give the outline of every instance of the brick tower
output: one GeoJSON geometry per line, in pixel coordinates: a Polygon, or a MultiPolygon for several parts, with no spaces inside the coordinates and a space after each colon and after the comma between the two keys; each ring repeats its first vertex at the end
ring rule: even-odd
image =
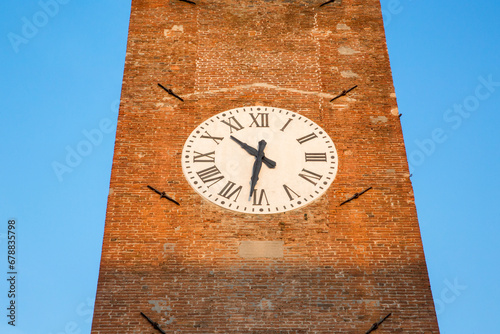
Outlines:
{"type": "Polygon", "coordinates": [[[92,333],[160,333],[158,327],[167,333],[365,333],[390,314],[375,330],[381,333],[439,333],[426,267],[387,52],[379,0],[336,0],[321,6],[324,1],[221,0],[217,1],[133,0],[118,124],[92,333]],[[263,163],[253,196],[248,199],[248,185],[229,175],[239,163],[224,163],[237,156],[249,171],[242,179],[249,181],[252,165],[263,163]],[[250,138],[254,153],[245,152],[230,139],[231,134],[241,140],[250,138]],[[267,147],[257,149],[257,139],[266,139],[267,147]],[[180,205],[154,192],[164,192],[180,205]],[[203,146],[190,150],[190,141],[203,146]],[[276,144],[281,133],[290,136],[276,144]],[[272,168],[266,159],[275,160],[276,166],[272,168]]]}

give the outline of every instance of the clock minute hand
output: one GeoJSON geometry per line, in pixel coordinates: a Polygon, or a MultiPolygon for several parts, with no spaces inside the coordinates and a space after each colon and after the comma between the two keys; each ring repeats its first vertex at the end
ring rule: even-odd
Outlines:
{"type": "MultiPolygon", "coordinates": [[[[258,151],[254,148],[245,143],[242,142],[236,138],[232,136],[230,136],[231,139],[237,143],[246,151],[251,155],[257,157],[258,151]]],[[[270,159],[269,159],[264,155],[262,159],[263,163],[270,168],[275,168],[276,166],[276,162],[270,159]]]]}
{"type": "Polygon", "coordinates": [[[255,186],[258,180],[258,176],[260,172],[262,164],[262,160],[264,155],[264,149],[267,143],[266,144],[265,140],[260,140],[259,143],[256,159],[254,163],[253,168],[251,179],[251,186],[249,200],[250,200],[254,192],[255,186]]]}

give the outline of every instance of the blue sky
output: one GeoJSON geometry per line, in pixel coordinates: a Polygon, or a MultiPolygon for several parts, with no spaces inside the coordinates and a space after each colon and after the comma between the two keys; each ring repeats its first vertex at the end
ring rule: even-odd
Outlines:
{"type": "MultiPolygon", "coordinates": [[[[0,320],[0,333],[33,333],[50,334],[90,332],[90,319],[96,287],[126,44],[131,1],[26,0],[21,3],[6,1],[0,3],[0,116],[2,160],[0,166],[0,255],[0,320]],[[7,227],[9,219],[15,219],[17,242],[17,327],[7,326],[7,227]],[[79,160],[73,155],[73,151],[85,152],[79,160]],[[48,8],[40,3],[57,3],[48,8]]],[[[381,0],[391,63],[412,177],[422,235],[441,333],[497,333],[500,295],[499,201],[500,140],[498,136],[500,95],[500,3],[494,1],[470,2],[465,1],[381,0]]]]}

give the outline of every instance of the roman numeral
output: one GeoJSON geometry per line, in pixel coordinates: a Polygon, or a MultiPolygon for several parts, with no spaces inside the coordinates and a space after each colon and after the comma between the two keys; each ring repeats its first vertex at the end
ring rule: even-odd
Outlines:
{"type": "Polygon", "coordinates": [[[287,122],[285,124],[280,130],[280,131],[284,131],[285,129],[293,119],[291,118],[289,118],[287,122]]]}
{"type": "Polygon", "coordinates": [[[283,187],[290,200],[293,200],[292,192],[295,196],[300,197],[300,195],[298,194],[286,185],[283,185],[283,187]]]}
{"type": "Polygon", "coordinates": [[[303,137],[297,139],[297,140],[300,144],[304,144],[303,143],[313,139],[318,137],[317,136],[314,132],[310,134],[303,137]]]}
{"type": "Polygon", "coordinates": [[[256,126],[257,127],[269,127],[268,116],[270,115],[267,113],[258,113],[255,117],[253,113],[250,113],[250,115],[253,121],[250,125],[249,127],[252,127],[254,123],[256,126]]]}
{"type": "Polygon", "coordinates": [[[194,151],[193,162],[215,162],[215,151],[210,152],[206,153],[200,153],[196,151],[194,151]]]}
{"type": "Polygon", "coordinates": [[[314,185],[318,184],[312,180],[320,180],[322,177],[322,175],[320,175],[305,169],[303,169],[302,172],[306,172],[303,174],[299,173],[299,176],[306,180],[314,185]]]}
{"type": "Polygon", "coordinates": [[[218,194],[219,195],[229,200],[230,200],[233,195],[236,195],[235,199],[234,197],[234,201],[235,203],[242,189],[242,186],[239,186],[234,189],[233,189],[236,184],[230,181],[228,181],[228,182],[218,194]]]}
{"type": "Polygon", "coordinates": [[[215,165],[214,166],[204,169],[198,172],[197,173],[200,178],[203,182],[204,183],[212,182],[208,187],[208,188],[212,186],[219,181],[224,178],[224,177],[215,165]]]}
{"type": "Polygon", "coordinates": [[[232,133],[234,128],[236,132],[244,128],[243,127],[239,122],[238,122],[234,116],[232,116],[228,118],[228,121],[224,120],[220,121],[223,123],[229,126],[230,128],[230,133],[232,133]]]}
{"type": "Polygon", "coordinates": [[[211,136],[206,130],[205,133],[207,135],[202,135],[201,138],[207,139],[211,139],[215,141],[218,146],[220,140],[221,141],[225,138],[223,137],[217,137],[211,136]]]}
{"type": "Polygon", "coordinates": [[[258,205],[256,206],[262,205],[263,200],[265,199],[266,203],[266,205],[270,205],[268,201],[268,199],[264,189],[260,190],[260,194],[258,197],[259,190],[255,189],[254,188],[253,199],[253,205],[258,205]]]}
{"type": "Polygon", "coordinates": [[[305,153],[305,161],[308,162],[326,162],[327,160],[327,158],[326,153],[305,153]]]}

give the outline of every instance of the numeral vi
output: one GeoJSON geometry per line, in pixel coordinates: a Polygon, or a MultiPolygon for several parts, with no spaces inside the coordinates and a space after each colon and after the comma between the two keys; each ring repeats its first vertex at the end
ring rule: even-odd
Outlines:
{"type": "Polygon", "coordinates": [[[264,189],[260,190],[260,192],[259,194],[259,190],[255,189],[254,188],[253,199],[253,205],[259,206],[263,204],[263,200],[265,199],[265,201],[266,205],[270,205],[268,201],[268,199],[264,189]]]}

